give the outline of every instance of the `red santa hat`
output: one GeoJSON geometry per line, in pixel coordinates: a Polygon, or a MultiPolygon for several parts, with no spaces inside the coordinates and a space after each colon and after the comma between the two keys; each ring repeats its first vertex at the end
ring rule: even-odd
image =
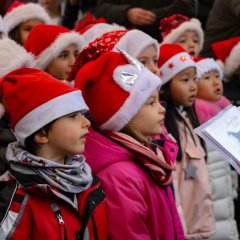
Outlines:
{"type": "Polygon", "coordinates": [[[52,60],[56,57],[66,48],[72,44],[76,45],[79,52],[84,46],[84,41],[81,35],[62,26],[52,25],[41,24],[35,26],[31,31],[24,45],[25,49],[30,52],[36,57],[35,66],[36,68],[44,70],[48,66],[52,60]]]}
{"type": "Polygon", "coordinates": [[[27,68],[22,68],[11,72],[2,79],[0,86],[0,95],[3,96],[11,121],[11,126],[14,131],[16,137],[20,143],[24,145],[25,139],[49,123],[63,116],[77,111],[88,110],[88,108],[83,100],[81,92],[67,84],[57,80],[47,73],[40,70],[27,68]]]}
{"type": "Polygon", "coordinates": [[[235,71],[239,68],[240,64],[240,37],[235,37],[229,39],[212,44],[212,48],[217,59],[219,63],[223,68],[224,74],[228,77],[234,74],[235,71]]]}
{"type": "Polygon", "coordinates": [[[157,41],[147,34],[139,30],[134,29],[129,31],[125,30],[118,30],[106,33],[99,37],[93,41],[82,51],[80,53],[76,59],[68,78],[69,82],[76,78],[75,77],[79,69],[87,62],[94,60],[107,51],[111,51],[118,52],[118,49],[124,50],[129,54],[135,58],[137,58],[142,51],[148,46],[153,45],[156,49],[158,58],[159,54],[159,46],[157,41]]]}
{"type": "Polygon", "coordinates": [[[195,58],[194,61],[195,59],[197,70],[197,76],[198,78],[202,78],[203,75],[211,71],[215,71],[219,73],[220,79],[223,79],[223,72],[221,68],[215,59],[211,58],[195,58]]]}
{"type": "Polygon", "coordinates": [[[18,68],[25,67],[33,67],[34,63],[34,59],[33,55],[29,53],[21,46],[14,41],[10,39],[6,38],[0,40],[0,77],[2,77],[8,73],[18,68]]]}
{"type": "Polygon", "coordinates": [[[5,25],[3,20],[1,16],[0,17],[0,34],[1,34],[0,38],[7,37],[7,33],[5,25]]]}
{"type": "Polygon", "coordinates": [[[11,4],[6,13],[3,19],[8,33],[20,24],[28,20],[33,19],[37,19],[41,21],[45,24],[49,24],[51,21],[49,16],[43,7],[35,3],[29,3],[25,4],[21,2],[16,1],[11,4]]]}
{"type": "Polygon", "coordinates": [[[153,91],[159,88],[162,80],[146,68],[138,61],[125,53],[107,52],[95,60],[88,63],[79,71],[75,80],[75,86],[83,91],[83,96],[90,109],[90,113],[94,120],[101,130],[119,131],[133,118],[151,95],[153,91]]]}
{"type": "Polygon", "coordinates": [[[85,18],[80,21],[75,27],[74,29],[75,31],[80,33],[83,36],[86,43],[89,43],[98,37],[104,34],[105,33],[114,31],[119,30],[125,30],[126,28],[122,26],[115,24],[111,24],[107,23],[106,19],[102,18],[95,19],[93,15],[89,12],[87,12],[85,18]]]}
{"type": "Polygon", "coordinates": [[[163,44],[168,43],[175,43],[178,38],[185,32],[188,30],[196,31],[197,35],[198,33],[200,50],[202,49],[204,40],[204,33],[202,29],[201,24],[199,20],[195,18],[191,18],[191,19],[183,15],[179,14],[175,14],[161,20],[160,23],[160,28],[162,36],[163,41],[162,42],[163,44]]]}
{"type": "Polygon", "coordinates": [[[159,76],[160,76],[163,82],[163,84],[167,83],[169,81],[179,73],[189,67],[195,67],[196,69],[196,65],[193,59],[180,45],[176,44],[161,44],[160,49],[161,55],[158,61],[159,72],[159,76]]]}

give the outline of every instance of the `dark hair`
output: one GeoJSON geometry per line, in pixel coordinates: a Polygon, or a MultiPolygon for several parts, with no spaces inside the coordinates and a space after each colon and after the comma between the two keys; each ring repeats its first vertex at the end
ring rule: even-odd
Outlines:
{"type": "MultiPolygon", "coordinates": [[[[182,117],[178,112],[172,100],[170,89],[170,87],[171,81],[169,81],[160,89],[164,90],[160,92],[160,100],[166,101],[165,125],[168,131],[175,139],[176,140],[179,147],[177,158],[178,161],[181,161],[182,156],[182,152],[179,135],[179,131],[177,121],[184,121],[182,117]]],[[[197,118],[194,107],[193,106],[191,107],[184,107],[184,108],[191,123],[193,128],[197,128],[200,124],[197,118]]],[[[200,139],[201,144],[205,151],[205,149],[204,140],[200,139]]]]}
{"type": "Polygon", "coordinates": [[[25,149],[30,153],[34,155],[36,154],[37,148],[38,150],[41,146],[41,144],[36,143],[34,139],[36,134],[40,133],[42,131],[47,135],[49,132],[53,124],[56,120],[55,120],[51,122],[40,129],[25,139],[25,149]]]}
{"type": "Polygon", "coordinates": [[[11,30],[8,35],[10,39],[14,40],[16,42],[21,45],[22,45],[21,37],[20,35],[20,31],[19,24],[18,26],[11,30]]]}

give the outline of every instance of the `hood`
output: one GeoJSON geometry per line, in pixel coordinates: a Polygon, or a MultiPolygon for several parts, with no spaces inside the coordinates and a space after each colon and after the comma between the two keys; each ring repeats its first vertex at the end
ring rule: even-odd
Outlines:
{"type": "Polygon", "coordinates": [[[132,153],[125,148],[118,144],[114,142],[110,139],[96,131],[90,128],[89,133],[86,138],[86,145],[85,150],[83,154],[86,158],[86,162],[89,164],[92,169],[93,174],[97,174],[110,165],[121,161],[129,161],[134,158],[134,157],[133,153],[132,153]]]}

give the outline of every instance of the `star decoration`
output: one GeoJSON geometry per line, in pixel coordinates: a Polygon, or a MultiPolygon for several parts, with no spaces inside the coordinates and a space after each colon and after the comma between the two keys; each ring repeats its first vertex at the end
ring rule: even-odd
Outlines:
{"type": "Polygon", "coordinates": [[[180,59],[180,61],[184,62],[185,60],[186,62],[186,57],[185,56],[181,56],[180,59]]]}
{"type": "Polygon", "coordinates": [[[172,69],[174,66],[174,64],[173,63],[169,63],[168,66],[168,68],[172,69]]]}
{"type": "Polygon", "coordinates": [[[193,166],[190,162],[184,170],[185,174],[185,180],[190,179],[190,178],[195,179],[195,175],[197,168],[198,167],[193,166]]]}
{"type": "Polygon", "coordinates": [[[160,71],[159,76],[162,77],[163,77],[163,73],[164,72],[160,71]]]}

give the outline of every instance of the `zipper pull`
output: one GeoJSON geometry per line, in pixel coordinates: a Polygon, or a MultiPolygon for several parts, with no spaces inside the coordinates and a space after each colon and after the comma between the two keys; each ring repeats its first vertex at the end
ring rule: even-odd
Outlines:
{"type": "Polygon", "coordinates": [[[51,207],[55,214],[59,224],[64,224],[64,222],[63,218],[61,214],[61,212],[57,205],[58,204],[53,203],[52,205],[51,203],[51,207]]]}

